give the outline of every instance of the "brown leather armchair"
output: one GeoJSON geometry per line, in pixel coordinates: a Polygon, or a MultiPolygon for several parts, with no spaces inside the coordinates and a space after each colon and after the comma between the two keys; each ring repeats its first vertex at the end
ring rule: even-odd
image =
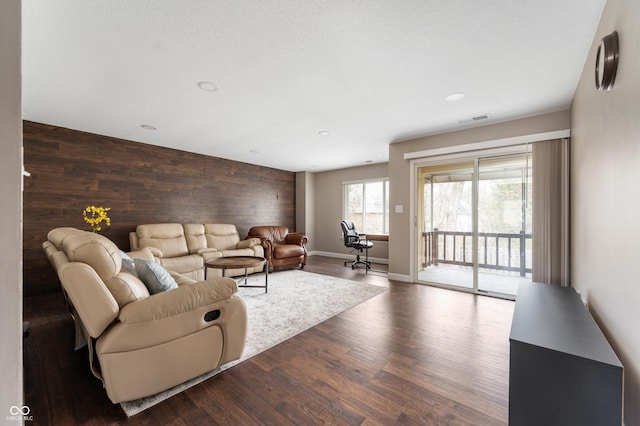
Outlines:
{"type": "Polygon", "coordinates": [[[302,269],[306,263],[307,255],[306,244],[309,242],[307,236],[301,233],[293,232],[289,232],[288,228],[284,226],[255,226],[250,229],[248,233],[248,238],[260,238],[264,250],[264,254],[269,264],[269,271],[273,271],[274,268],[298,266],[302,269]]]}

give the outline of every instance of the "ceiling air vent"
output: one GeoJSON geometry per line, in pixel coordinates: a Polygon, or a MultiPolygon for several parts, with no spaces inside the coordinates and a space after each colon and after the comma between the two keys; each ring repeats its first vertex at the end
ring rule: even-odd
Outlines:
{"type": "Polygon", "coordinates": [[[479,115],[469,118],[471,119],[467,119],[459,120],[458,123],[461,124],[466,124],[480,121],[485,120],[489,118],[489,114],[481,114],[483,115],[479,115]]]}
{"type": "Polygon", "coordinates": [[[484,120],[489,118],[489,115],[487,114],[482,114],[484,115],[475,116],[470,119],[475,122],[475,121],[479,121],[484,120]]]}

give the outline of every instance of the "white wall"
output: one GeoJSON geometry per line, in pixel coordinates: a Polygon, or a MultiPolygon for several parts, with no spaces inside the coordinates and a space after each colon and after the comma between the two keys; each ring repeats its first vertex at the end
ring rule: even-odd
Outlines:
{"type": "Polygon", "coordinates": [[[0,144],[2,151],[0,158],[0,240],[2,244],[0,248],[0,379],[0,423],[4,423],[12,406],[23,406],[22,325],[22,243],[21,220],[21,161],[22,132],[21,103],[21,0],[1,0],[0,5],[0,144]]]}
{"type": "MultiPolygon", "coordinates": [[[[352,254],[354,250],[344,247],[340,225],[343,218],[342,183],[347,181],[382,178],[388,177],[388,163],[370,165],[348,168],[325,172],[316,173],[314,177],[315,221],[315,241],[314,250],[325,253],[352,254]]],[[[388,256],[388,247],[387,242],[375,241],[374,246],[369,252],[371,258],[387,260],[388,256]]]]}
{"type": "Polygon", "coordinates": [[[572,107],[572,201],[572,284],[588,302],[590,310],[607,336],[623,364],[625,372],[625,422],[627,426],[640,424],[640,271],[638,267],[640,260],[640,3],[636,0],[608,0],[577,89],[572,107]],[[598,92],[594,84],[594,70],[597,45],[601,37],[615,30],[619,31],[620,55],[616,81],[612,92],[598,92]]]}
{"type": "Polygon", "coordinates": [[[307,251],[313,251],[316,245],[315,230],[315,206],[314,183],[314,174],[310,172],[296,172],[296,231],[305,233],[309,240],[307,247],[307,251]]]}

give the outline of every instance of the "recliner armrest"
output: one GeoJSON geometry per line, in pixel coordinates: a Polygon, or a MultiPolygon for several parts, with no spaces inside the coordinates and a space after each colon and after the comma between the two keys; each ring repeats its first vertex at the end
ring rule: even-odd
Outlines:
{"type": "Polygon", "coordinates": [[[150,247],[145,247],[138,250],[125,253],[132,258],[138,258],[150,260],[154,260],[162,254],[159,249],[154,248],[150,247]]]}
{"type": "Polygon", "coordinates": [[[157,257],[164,257],[164,253],[159,249],[154,247],[151,247],[149,248],[152,254],[157,257]]]}
{"type": "Polygon", "coordinates": [[[139,240],[136,232],[134,230],[133,232],[129,232],[129,236],[130,248],[131,251],[135,251],[139,249],[139,240]]]}
{"type": "Polygon", "coordinates": [[[190,285],[183,285],[176,289],[155,294],[147,298],[128,304],[121,309],[118,318],[122,323],[131,323],[151,321],[174,316],[195,310],[204,306],[228,299],[237,292],[237,283],[230,278],[213,277],[207,280],[190,285]]]}
{"type": "Polygon", "coordinates": [[[244,240],[238,242],[236,246],[237,249],[241,249],[252,248],[252,247],[257,245],[261,245],[261,239],[256,237],[251,237],[244,240]]]}
{"type": "Polygon", "coordinates": [[[163,258],[164,256],[163,252],[159,249],[155,247],[151,247],[147,246],[148,247],[138,248],[137,250],[130,252],[133,253],[139,252],[142,250],[147,250],[156,258],[163,258]]]}
{"type": "Polygon", "coordinates": [[[210,253],[219,251],[215,248],[211,247],[212,248],[201,248],[197,250],[197,254],[203,255],[201,254],[205,253],[210,253]]]}

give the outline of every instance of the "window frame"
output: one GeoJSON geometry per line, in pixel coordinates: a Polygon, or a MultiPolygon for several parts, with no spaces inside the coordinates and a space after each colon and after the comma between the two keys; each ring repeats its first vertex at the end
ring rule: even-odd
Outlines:
{"type": "Polygon", "coordinates": [[[358,231],[367,235],[367,238],[372,239],[388,240],[389,231],[389,177],[383,177],[381,178],[376,178],[352,180],[342,182],[342,214],[343,220],[348,220],[349,197],[349,186],[354,185],[362,185],[362,201],[363,223],[363,229],[359,230],[358,231]],[[366,185],[372,183],[382,183],[382,207],[383,221],[382,219],[383,232],[374,234],[367,233],[366,229],[366,185]]]}

